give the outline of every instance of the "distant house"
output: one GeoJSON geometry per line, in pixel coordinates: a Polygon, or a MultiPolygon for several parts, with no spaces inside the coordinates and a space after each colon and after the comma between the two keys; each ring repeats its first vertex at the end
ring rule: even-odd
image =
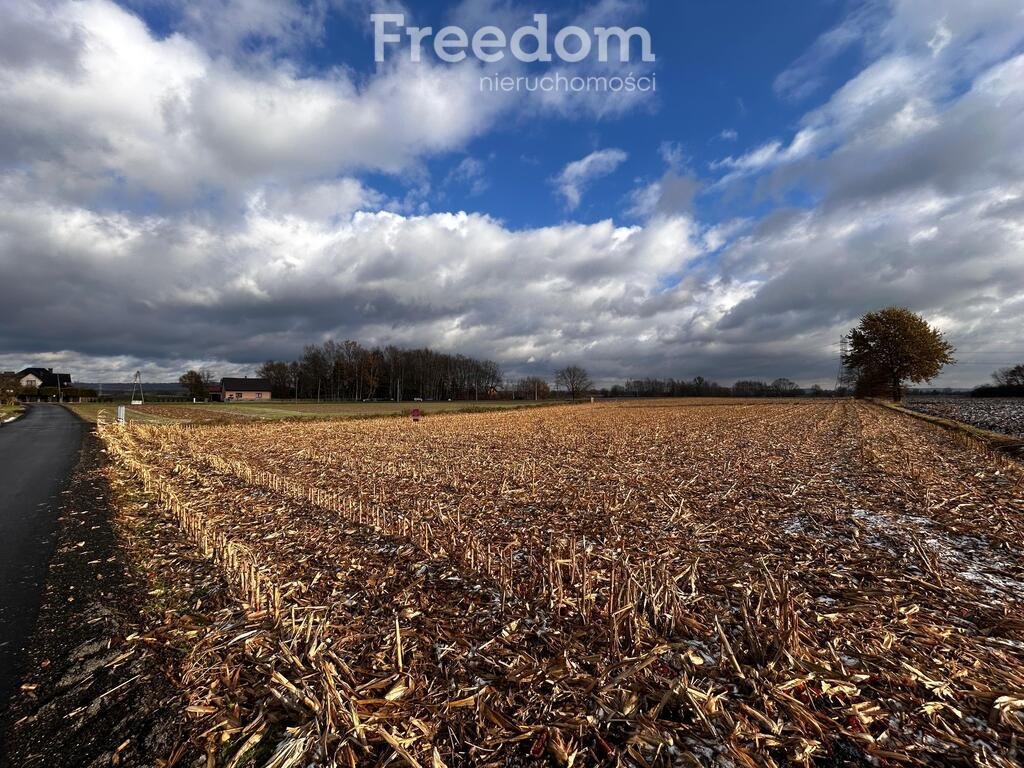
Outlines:
{"type": "Polygon", "coordinates": [[[220,385],[222,397],[225,402],[240,401],[262,401],[271,399],[271,387],[268,380],[255,378],[222,378],[220,385]]]}
{"type": "Polygon", "coordinates": [[[66,388],[71,386],[71,375],[66,373],[54,373],[52,368],[30,367],[19,371],[16,375],[22,387],[28,389],[37,389],[45,387],[58,388],[66,388]]]}

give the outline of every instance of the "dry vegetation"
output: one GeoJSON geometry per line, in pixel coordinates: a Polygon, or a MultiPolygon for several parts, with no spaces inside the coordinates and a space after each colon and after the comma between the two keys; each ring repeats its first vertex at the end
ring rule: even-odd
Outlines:
{"type": "Polygon", "coordinates": [[[1024,479],[1018,466],[956,436],[901,415],[857,403],[764,403],[705,406],[607,405],[407,420],[104,428],[111,454],[163,502],[148,513],[173,517],[198,549],[216,561],[248,613],[185,632],[181,648],[184,681],[211,764],[468,765],[924,765],[932,763],[1017,766],[1024,729],[1024,558],[1024,479]]]}
{"type": "Polygon", "coordinates": [[[20,404],[0,404],[0,421],[13,418],[22,412],[23,408],[20,404]]]}
{"type": "MultiPolygon", "coordinates": [[[[390,402],[327,402],[321,403],[285,400],[274,400],[269,402],[223,403],[150,403],[140,406],[126,406],[126,414],[128,421],[150,423],[239,423],[290,419],[299,420],[365,418],[388,415],[407,414],[415,408],[427,413],[488,411],[548,405],[547,402],[490,400],[472,401],[390,402]]],[[[107,420],[112,419],[117,409],[117,403],[75,403],[67,406],[85,420],[95,422],[103,415],[107,420]]]]}

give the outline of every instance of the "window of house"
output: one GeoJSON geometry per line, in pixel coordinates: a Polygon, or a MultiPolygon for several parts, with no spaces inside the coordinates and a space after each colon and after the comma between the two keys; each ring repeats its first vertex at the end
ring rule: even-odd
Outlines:
{"type": "Polygon", "coordinates": [[[262,399],[262,392],[259,392],[255,394],[257,399],[262,399]]]}

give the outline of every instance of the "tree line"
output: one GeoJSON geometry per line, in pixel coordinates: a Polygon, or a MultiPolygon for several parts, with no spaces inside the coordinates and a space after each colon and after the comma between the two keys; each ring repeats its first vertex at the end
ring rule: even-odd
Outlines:
{"type": "Polygon", "coordinates": [[[971,394],[976,397],[1024,397],[1024,363],[1013,366],[1002,368],[992,374],[993,384],[977,387],[971,394]]]}
{"type": "Polygon", "coordinates": [[[436,351],[428,348],[404,349],[393,345],[369,348],[351,340],[340,342],[329,340],[323,343],[307,345],[299,359],[292,361],[268,361],[259,367],[256,375],[269,381],[273,397],[330,400],[453,400],[482,399],[495,396],[503,378],[500,366],[492,361],[436,351]]]}
{"type": "Polygon", "coordinates": [[[654,378],[632,379],[601,392],[604,395],[613,397],[791,397],[804,395],[819,396],[824,394],[824,390],[816,384],[805,391],[789,378],[778,378],[771,382],[756,380],[739,380],[731,386],[722,385],[700,376],[691,380],[668,378],[664,379],[654,378]]]}
{"type": "MultiPolygon", "coordinates": [[[[307,345],[299,359],[291,361],[267,360],[256,373],[268,381],[274,397],[328,400],[465,400],[502,398],[543,400],[553,395],[547,379],[533,376],[506,383],[500,366],[494,361],[438,351],[429,348],[405,349],[393,345],[369,348],[351,340],[307,345]]],[[[856,396],[902,398],[907,384],[927,382],[936,377],[944,367],[955,364],[954,347],[922,317],[903,307],[891,307],[863,314],[857,327],[848,334],[849,347],[843,359],[843,382],[836,394],[846,394],[848,383],[856,396]]],[[[691,380],[668,378],[638,378],[598,391],[585,368],[572,364],[554,373],[554,387],[574,400],[596,394],[608,397],[765,397],[821,396],[827,393],[817,384],[805,390],[786,377],[769,382],[745,378],[728,387],[699,376],[691,380]]],[[[996,371],[993,386],[978,388],[976,396],[1024,396],[1024,364],[996,371]]],[[[206,371],[190,371],[181,378],[182,385],[197,393],[206,389],[211,378],[206,371]]]]}

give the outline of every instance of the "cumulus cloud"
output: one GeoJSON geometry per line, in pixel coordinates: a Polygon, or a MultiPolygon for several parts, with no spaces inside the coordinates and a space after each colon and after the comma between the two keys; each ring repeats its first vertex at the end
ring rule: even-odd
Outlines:
{"type": "Polygon", "coordinates": [[[214,57],[190,38],[177,33],[157,40],[138,17],[105,0],[84,0],[80,3],[59,3],[45,12],[30,4],[15,8],[15,24],[0,35],[12,35],[27,29],[42,42],[10,49],[0,75],[0,158],[5,165],[31,165],[42,185],[72,201],[92,200],[102,194],[136,197],[150,193],[169,203],[189,205],[213,192],[235,198],[266,179],[287,183],[367,170],[394,173],[408,169],[422,157],[456,148],[485,129],[506,104],[499,98],[479,100],[476,69],[399,63],[360,83],[340,69],[318,76],[301,76],[286,60],[258,66],[236,66],[230,59],[214,57]]]}
{"type": "Polygon", "coordinates": [[[382,194],[366,186],[355,178],[342,178],[334,180],[289,186],[270,185],[255,189],[247,204],[254,210],[263,212],[268,215],[293,216],[316,222],[324,221],[335,222],[349,218],[355,211],[402,207],[398,203],[389,200],[382,194]]]}
{"type": "Polygon", "coordinates": [[[559,193],[564,197],[567,207],[571,210],[577,208],[587,187],[595,180],[613,173],[628,157],[627,153],[619,149],[610,148],[593,152],[581,159],[568,163],[556,177],[554,182],[559,193]]]}
{"type": "Polygon", "coordinates": [[[149,30],[140,18],[109,0],[57,0],[54,4],[14,3],[0,32],[0,164],[32,167],[40,186],[73,202],[93,201],[102,195],[118,204],[148,196],[183,208],[221,196],[229,209],[255,185],[270,181],[288,184],[362,172],[414,175],[421,160],[457,149],[493,127],[499,117],[517,109],[554,110],[585,117],[594,114],[586,98],[548,106],[537,94],[480,93],[480,75],[495,69],[470,60],[455,66],[397,56],[367,78],[340,67],[321,72],[304,72],[283,55],[258,55],[265,47],[291,46],[317,38],[326,12],[323,3],[269,3],[264,0],[220,0],[211,4],[178,6],[178,31],[161,38],[149,30]],[[244,61],[225,52],[251,40],[267,42],[244,61]]]}
{"type": "Polygon", "coordinates": [[[693,221],[680,217],[641,227],[619,227],[610,222],[513,231],[487,216],[466,213],[411,216],[385,212],[359,213],[332,223],[292,215],[288,205],[270,206],[259,200],[232,231],[201,218],[101,214],[80,208],[51,206],[8,184],[0,217],[0,269],[13,277],[0,285],[6,320],[0,331],[0,349],[16,352],[73,350],[98,359],[146,359],[172,370],[177,362],[197,358],[254,364],[268,356],[295,356],[305,342],[331,335],[380,343],[429,344],[495,357],[514,367],[530,357],[545,361],[600,354],[611,360],[660,320],[664,333],[673,333],[673,316],[692,311],[664,298],[664,280],[684,269],[701,251],[693,221]]]}

